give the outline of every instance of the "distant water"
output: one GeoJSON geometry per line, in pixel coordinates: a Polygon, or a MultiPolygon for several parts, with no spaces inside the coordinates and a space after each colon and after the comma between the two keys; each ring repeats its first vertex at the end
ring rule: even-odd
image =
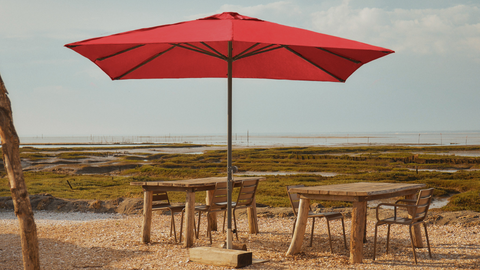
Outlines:
{"type": "MultiPolygon", "coordinates": [[[[316,134],[307,134],[303,135],[295,134],[276,134],[272,135],[254,134],[233,134],[232,142],[236,146],[347,146],[370,145],[405,145],[426,146],[449,145],[480,145],[480,132],[412,132],[410,133],[362,133],[316,134]]],[[[227,140],[226,135],[166,135],[162,136],[80,136],[58,137],[45,137],[41,136],[31,137],[20,137],[21,145],[26,146],[38,144],[76,144],[92,146],[97,145],[112,144],[131,145],[159,143],[181,143],[215,145],[227,145],[227,140]]]]}

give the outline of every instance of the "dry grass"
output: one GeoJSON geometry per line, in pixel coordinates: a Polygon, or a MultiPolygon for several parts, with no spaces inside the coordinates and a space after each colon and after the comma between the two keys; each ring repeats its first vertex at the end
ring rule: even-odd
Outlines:
{"type": "MultiPolygon", "coordinates": [[[[480,269],[480,226],[464,227],[456,225],[429,226],[429,233],[432,245],[433,260],[429,258],[426,248],[418,250],[419,264],[414,266],[406,227],[392,227],[391,254],[385,255],[385,228],[380,230],[380,241],[376,261],[372,262],[374,222],[370,220],[368,224],[368,241],[364,249],[365,258],[363,264],[353,266],[348,264],[348,252],[343,247],[340,226],[332,222],[332,234],[334,238],[334,254],[330,253],[326,232],[325,221],[316,222],[315,234],[313,247],[308,247],[309,235],[306,235],[302,253],[296,256],[285,257],[291,238],[292,219],[288,217],[282,218],[259,217],[260,234],[252,235],[246,233],[247,219],[239,219],[240,242],[245,243],[255,258],[269,260],[264,263],[251,265],[243,269],[311,269],[318,268],[345,269],[409,269],[413,268],[432,269],[480,269]]],[[[222,269],[224,268],[189,262],[188,251],[180,244],[174,242],[173,236],[169,238],[169,215],[154,214],[152,230],[152,243],[147,245],[140,243],[142,217],[138,215],[124,216],[102,220],[88,220],[84,221],[41,219],[37,213],[37,225],[42,269],[222,269]]],[[[0,269],[22,269],[21,249],[17,222],[11,213],[0,212],[0,269]]],[[[209,246],[209,241],[205,234],[205,224],[194,246],[209,246]]],[[[216,247],[225,240],[221,231],[213,233],[214,241],[216,247]]],[[[349,238],[351,220],[346,219],[347,242],[349,238]]],[[[64,219],[68,218],[74,213],[66,213],[64,219]]],[[[52,217],[60,214],[50,213],[52,217]]],[[[308,223],[307,232],[311,229],[308,223]]]]}

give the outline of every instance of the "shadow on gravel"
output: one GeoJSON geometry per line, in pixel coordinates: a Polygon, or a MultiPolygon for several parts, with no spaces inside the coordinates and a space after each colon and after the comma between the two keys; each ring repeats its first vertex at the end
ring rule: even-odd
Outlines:
{"type": "MultiPolygon", "coordinates": [[[[109,266],[110,263],[135,257],[149,252],[145,251],[117,249],[98,247],[87,248],[61,241],[43,238],[39,238],[40,262],[42,269],[115,269],[109,266]]],[[[23,265],[21,247],[20,236],[15,234],[0,234],[0,269],[23,269],[23,265]]]]}

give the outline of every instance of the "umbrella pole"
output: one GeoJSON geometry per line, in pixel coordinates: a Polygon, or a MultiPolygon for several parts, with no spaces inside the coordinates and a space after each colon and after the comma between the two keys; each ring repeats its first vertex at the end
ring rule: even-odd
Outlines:
{"type": "Polygon", "coordinates": [[[233,188],[232,181],[233,183],[232,170],[232,68],[233,64],[232,53],[232,41],[229,41],[228,46],[228,60],[227,58],[228,66],[228,121],[228,131],[227,138],[228,142],[227,155],[227,220],[227,249],[233,249],[232,240],[233,236],[232,229],[232,192],[233,188]]]}

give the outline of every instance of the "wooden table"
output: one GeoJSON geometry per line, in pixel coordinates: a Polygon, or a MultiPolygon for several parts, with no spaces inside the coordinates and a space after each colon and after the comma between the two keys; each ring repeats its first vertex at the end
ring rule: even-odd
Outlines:
{"type": "MultiPolygon", "coordinates": [[[[415,193],[426,185],[422,184],[383,183],[359,182],[357,183],[342,184],[294,188],[289,191],[300,195],[300,203],[296,226],[293,238],[286,255],[291,255],[300,252],[305,232],[309,212],[310,199],[318,200],[337,201],[353,201],[351,235],[350,240],[350,263],[361,263],[363,258],[363,242],[366,223],[366,219],[367,201],[383,199],[402,196],[409,198],[415,198],[415,193]]],[[[420,228],[415,228],[415,243],[417,247],[422,247],[420,228]]]]}
{"type": "MultiPolygon", "coordinates": [[[[194,239],[195,193],[197,191],[207,191],[207,204],[210,204],[209,200],[213,193],[216,182],[223,182],[227,181],[227,177],[212,177],[210,178],[204,178],[183,180],[163,181],[135,182],[131,182],[130,185],[142,186],[144,193],[144,204],[143,213],[144,217],[142,229],[142,242],[146,243],[150,243],[150,236],[152,216],[152,194],[156,191],[186,191],[185,220],[186,224],[185,235],[185,247],[189,247],[193,246],[194,239]]],[[[247,209],[247,213],[249,224],[249,229],[250,233],[257,233],[258,229],[255,204],[254,202],[252,209],[247,209]]],[[[233,186],[240,186],[244,180],[265,180],[265,177],[234,177],[233,182],[233,186]]]]}

